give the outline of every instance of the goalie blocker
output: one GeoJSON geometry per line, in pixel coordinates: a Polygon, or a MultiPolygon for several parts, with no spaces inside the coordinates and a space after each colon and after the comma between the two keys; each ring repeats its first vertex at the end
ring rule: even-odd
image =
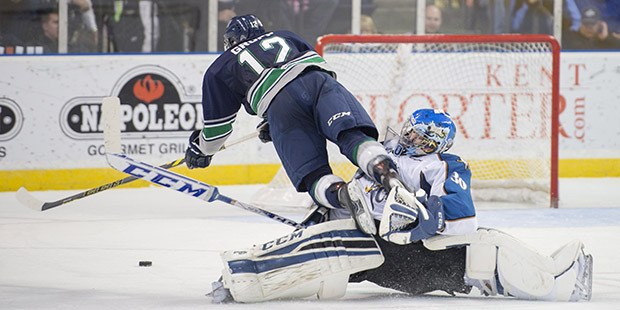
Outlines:
{"type": "Polygon", "coordinates": [[[348,282],[370,281],[381,286],[412,294],[420,294],[441,290],[453,295],[457,293],[469,293],[474,286],[484,295],[490,296],[501,295],[531,300],[560,301],[573,301],[590,300],[592,295],[592,256],[585,253],[583,244],[579,241],[568,243],[549,256],[542,255],[515,238],[498,230],[481,228],[475,233],[456,236],[436,236],[420,242],[398,245],[384,240],[378,236],[372,237],[357,230],[353,219],[328,221],[295,231],[291,234],[247,249],[222,252],[224,267],[222,280],[214,283],[213,302],[234,301],[247,303],[316,296],[320,299],[330,299],[344,296],[348,282]]]}

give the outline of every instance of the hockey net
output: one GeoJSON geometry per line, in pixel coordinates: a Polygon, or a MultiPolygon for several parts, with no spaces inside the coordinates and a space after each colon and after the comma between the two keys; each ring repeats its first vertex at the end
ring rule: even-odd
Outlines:
{"type": "MultiPolygon", "coordinates": [[[[504,203],[522,206],[543,206],[558,207],[558,158],[559,46],[553,37],[541,35],[488,35],[482,36],[430,35],[421,36],[385,35],[362,36],[358,35],[328,35],[319,39],[317,49],[337,73],[339,82],[352,92],[372,117],[383,137],[389,127],[399,133],[403,122],[414,110],[427,107],[441,109],[450,113],[457,127],[455,142],[450,152],[459,155],[468,162],[472,171],[472,194],[477,205],[484,202],[500,205],[504,203]]],[[[306,193],[297,194],[282,168],[272,181],[254,197],[254,202],[263,205],[307,206],[312,202],[306,193]]],[[[338,151],[334,144],[329,144],[330,163],[335,173],[348,180],[356,170],[338,151]]]]}

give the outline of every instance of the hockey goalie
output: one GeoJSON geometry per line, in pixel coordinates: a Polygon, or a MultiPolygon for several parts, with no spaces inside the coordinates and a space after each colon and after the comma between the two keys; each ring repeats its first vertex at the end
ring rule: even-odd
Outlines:
{"type": "Polygon", "coordinates": [[[400,169],[404,189],[396,185],[389,192],[370,178],[359,172],[347,185],[348,194],[357,207],[354,215],[348,209],[334,208],[317,197],[315,206],[302,223],[307,228],[295,230],[290,234],[250,248],[222,252],[224,268],[221,279],[213,283],[212,302],[237,302],[248,303],[315,296],[322,300],[343,297],[349,282],[369,281],[381,286],[412,294],[422,294],[434,291],[444,291],[450,294],[469,294],[475,287],[482,295],[492,296],[501,295],[519,299],[557,301],[574,301],[591,300],[593,258],[584,251],[584,245],[578,240],[562,246],[549,256],[542,255],[517,239],[498,230],[478,227],[475,210],[470,191],[471,174],[466,162],[457,156],[446,152],[452,146],[456,133],[456,128],[447,112],[423,108],[414,112],[405,122],[400,133],[383,142],[390,156],[400,169]],[[358,229],[370,225],[377,227],[377,234],[369,235],[358,229]]]}

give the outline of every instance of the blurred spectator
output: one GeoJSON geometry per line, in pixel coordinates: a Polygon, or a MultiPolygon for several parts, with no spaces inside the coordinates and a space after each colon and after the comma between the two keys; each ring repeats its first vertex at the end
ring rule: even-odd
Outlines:
{"type": "MultiPolygon", "coordinates": [[[[218,50],[222,51],[224,50],[223,41],[223,35],[226,29],[228,22],[235,16],[239,15],[236,11],[236,6],[239,0],[218,0],[218,34],[217,38],[218,46],[218,50]]],[[[253,1],[259,4],[264,4],[265,1],[253,1]]]]}
{"type": "Polygon", "coordinates": [[[427,5],[425,13],[425,34],[435,34],[440,33],[440,30],[442,22],[442,11],[438,6],[434,5],[427,5]]]}
{"type": "MultiPolygon", "coordinates": [[[[352,19],[352,0],[340,0],[332,16],[335,17],[330,19],[327,26],[327,29],[324,31],[327,33],[338,34],[351,33],[352,19]]],[[[361,15],[364,16],[372,17],[376,7],[374,0],[361,0],[361,15]]],[[[375,23],[374,18],[373,19],[373,23],[375,23]]]]}
{"type": "Polygon", "coordinates": [[[286,16],[289,12],[289,6],[286,0],[263,0],[259,1],[253,0],[236,0],[234,4],[234,12],[238,15],[252,14],[259,17],[265,29],[290,29],[290,18],[286,16]]]}
{"type": "MultiPolygon", "coordinates": [[[[95,52],[97,49],[98,31],[98,27],[95,20],[95,16],[93,6],[91,0],[70,0],[69,2],[68,19],[68,51],[72,53],[76,53],[95,52]]],[[[56,2],[56,7],[58,0],[51,0],[56,2]]]]}
{"type": "Polygon", "coordinates": [[[505,25],[504,21],[506,16],[505,0],[465,0],[464,11],[465,9],[465,27],[470,30],[477,33],[494,34],[505,33],[505,25]]]}
{"type": "MultiPolygon", "coordinates": [[[[58,0],[3,0],[0,10],[0,43],[10,45],[46,46],[45,52],[58,53],[58,0]],[[52,23],[55,23],[55,32],[52,36],[51,30],[47,30],[46,36],[42,32],[42,27],[52,28],[52,23]]],[[[68,47],[70,52],[90,52],[95,51],[95,44],[97,36],[97,28],[91,0],[68,0],[68,47]]]]}
{"type": "MultiPolygon", "coordinates": [[[[255,9],[267,6],[266,3],[275,1],[273,0],[263,0],[259,1],[251,0],[218,0],[217,27],[218,32],[216,39],[218,51],[223,51],[223,35],[228,23],[232,17],[244,14],[239,14],[238,5],[243,10],[243,6],[248,5],[248,10],[246,14],[257,14],[255,9]]],[[[198,4],[196,6],[203,8],[199,17],[199,26],[195,35],[196,51],[208,51],[208,20],[209,16],[208,7],[208,1],[200,0],[192,0],[198,4]]]]}
{"type": "Polygon", "coordinates": [[[113,51],[118,52],[150,52],[154,51],[159,39],[159,27],[158,6],[154,1],[148,0],[107,0],[112,1],[113,13],[109,21],[109,35],[114,47],[113,51]]]}
{"type": "MultiPolygon", "coordinates": [[[[240,15],[252,14],[258,17],[261,21],[266,29],[291,29],[290,18],[285,15],[289,14],[287,0],[263,0],[259,1],[253,0],[218,0],[218,11],[217,18],[218,22],[217,27],[218,31],[217,38],[217,51],[224,51],[222,38],[228,22],[235,16],[240,15]]],[[[201,51],[206,51],[208,43],[208,5],[207,1],[201,0],[192,0],[199,3],[203,3],[201,15],[199,19],[199,26],[196,37],[196,50],[201,51]]]]}
{"type": "MultiPolygon", "coordinates": [[[[203,52],[208,50],[209,19],[209,1],[199,0],[94,0],[99,3],[101,8],[100,19],[108,28],[108,40],[113,43],[107,49],[117,52],[190,52],[199,51],[203,52]]],[[[228,22],[232,17],[237,15],[234,9],[235,4],[244,0],[218,0],[218,34],[216,40],[219,45],[219,50],[223,49],[221,38],[228,22]]],[[[259,0],[252,3],[259,4],[259,0]]]]}
{"type": "MultiPolygon", "coordinates": [[[[253,14],[260,18],[263,24],[266,29],[274,29],[289,30],[297,33],[303,38],[309,42],[316,42],[317,37],[326,33],[327,26],[330,22],[340,0],[263,0],[259,1],[253,0],[238,0],[234,2],[234,12],[239,15],[248,14],[253,14]]],[[[225,24],[219,28],[225,28],[225,24]]]]}
{"type": "MultiPolygon", "coordinates": [[[[157,1],[157,8],[159,24],[159,39],[157,43],[154,47],[154,51],[163,52],[188,52],[196,50],[198,30],[203,19],[206,22],[207,10],[201,11],[201,4],[202,0],[178,0],[176,1],[157,1]]],[[[207,33],[205,24],[205,29],[204,36],[207,33]]]]}
{"type": "Polygon", "coordinates": [[[553,34],[553,15],[543,4],[542,0],[516,0],[514,3],[513,10],[511,14],[511,33],[534,34],[553,34]]]}
{"type": "Polygon", "coordinates": [[[29,44],[38,37],[37,35],[40,31],[39,12],[51,9],[49,4],[42,0],[1,0],[0,11],[0,45],[6,46],[10,45],[13,46],[17,45],[24,46],[29,44]]]}
{"type": "Polygon", "coordinates": [[[313,44],[319,36],[326,34],[327,27],[332,18],[340,0],[286,0],[291,14],[287,15],[291,18],[290,23],[293,27],[290,30],[297,33],[305,40],[313,44]]]}
{"type": "Polygon", "coordinates": [[[237,15],[232,4],[235,2],[233,1],[218,1],[220,2],[218,8],[218,20],[219,22],[228,23],[231,19],[237,15]]]}
{"type": "MultiPolygon", "coordinates": [[[[351,33],[351,0],[263,0],[259,1],[253,0],[234,0],[234,6],[232,12],[236,15],[253,14],[260,18],[265,28],[273,30],[277,29],[294,31],[309,42],[314,43],[318,37],[327,33],[351,33]]],[[[370,17],[375,8],[374,0],[362,0],[362,7],[361,28],[366,27],[367,32],[376,31],[374,20],[370,17]]],[[[225,19],[225,23],[217,28],[223,30],[232,15],[225,19]]],[[[223,5],[220,0],[220,7],[223,5]]]]}
{"type": "Polygon", "coordinates": [[[57,11],[49,11],[41,16],[41,34],[37,44],[43,47],[43,53],[47,54],[58,53],[58,43],[59,21],[59,17],[57,11]]]}
{"type": "Polygon", "coordinates": [[[577,32],[570,33],[570,35],[565,38],[563,48],[568,49],[577,49],[581,50],[588,49],[620,49],[620,38],[610,35],[607,23],[601,19],[601,14],[598,8],[594,6],[582,8],[581,15],[581,26],[577,32]]]}
{"type": "MultiPolygon", "coordinates": [[[[434,0],[433,3],[435,5],[441,9],[452,8],[459,8],[461,5],[461,0],[434,0]]],[[[429,0],[427,3],[430,2],[429,0]]]]}
{"type": "Polygon", "coordinates": [[[583,11],[584,9],[593,8],[597,9],[600,13],[602,20],[607,23],[608,30],[609,34],[615,37],[620,37],[620,0],[574,0],[579,8],[583,11]]]}
{"type": "Polygon", "coordinates": [[[581,13],[575,1],[576,0],[563,0],[563,9],[562,28],[563,32],[572,31],[578,31],[581,24],[581,13]]]}
{"type": "Polygon", "coordinates": [[[378,32],[377,28],[373,19],[373,18],[367,15],[361,15],[360,20],[360,34],[364,35],[373,34],[377,34],[378,32]]]}
{"type": "Polygon", "coordinates": [[[620,0],[606,0],[605,5],[602,11],[602,18],[607,22],[609,31],[615,38],[620,39],[620,0]]]}

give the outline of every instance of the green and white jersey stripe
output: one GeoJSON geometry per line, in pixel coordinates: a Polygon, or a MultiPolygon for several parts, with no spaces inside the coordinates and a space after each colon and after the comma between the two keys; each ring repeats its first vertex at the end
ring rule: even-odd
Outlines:
{"type": "Polygon", "coordinates": [[[323,58],[314,51],[310,51],[278,68],[270,68],[263,70],[257,80],[248,91],[246,99],[250,104],[252,109],[258,116],[263,117],[273,99],[283,87],[293,80],[307,68],[313,66],[332,72],[323,58]]]}
{"type": "Polygon", "coordinates": [[[222,118],[214,120],[205,121],[200,141],[200,147],[204,154],[213,154],[219,150],[226,140],[228,136],[232,133],[232,125],[236,119],[236,112],[235,114],[222,118]]]}

